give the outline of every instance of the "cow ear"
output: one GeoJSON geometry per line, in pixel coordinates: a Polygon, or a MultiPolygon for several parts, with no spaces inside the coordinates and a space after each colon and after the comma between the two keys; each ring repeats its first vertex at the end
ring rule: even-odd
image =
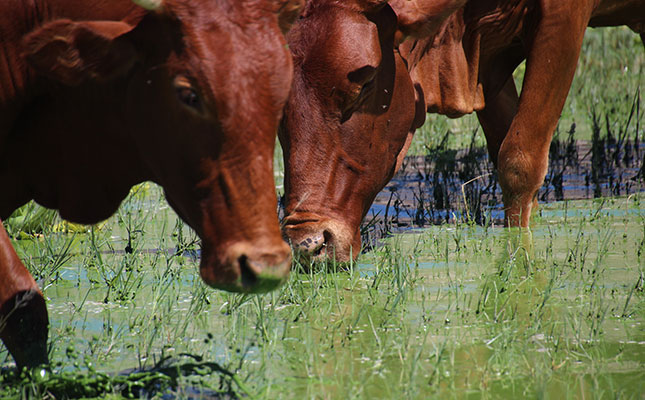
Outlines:
{"type": "Polygon", "coordinates": [[[77,85],[88,79],[95,79],[104,81],[129,71],[136,59],[135,47],[126,40],[119,40],[123,35],[131,31],[134,27],[124,22],[112,21],[85,21],[58,20],[48,23],[27,35],[24,40],[25,50],[24,56],[35,70],[48,77],[67,85],[77,85]]]}
{"type": "Polygon", "coordinates": [[[279,25],[283,33],[286,34],[291,28],[296,19],[300,16],[305,4],[305,0],[283,0],[279,6],[278,13],[278,19],[279,25]]]}
{"type": "Polygon", "coordinates": [[[425,37],[435,34],[446,19],[465,4],[467,0],[389,0],[389,4],[394,10],[397,15],[398,21],[398,29],[404,36],[425,37]]]}

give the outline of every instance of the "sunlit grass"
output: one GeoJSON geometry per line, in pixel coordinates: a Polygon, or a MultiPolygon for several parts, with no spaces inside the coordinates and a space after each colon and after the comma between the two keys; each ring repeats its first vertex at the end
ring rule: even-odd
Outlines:
{"type": "MultiPolygon", "coordinates": [[[[94,234],[50,234],[32,241],[61,241],[61,254],[67,241],[73,240],[64,267],[51,262],[41,276],[52,320],[51,351],[54,372],[47,384],[53,392],[82,381],[91,393],[150,393],[163,389],[185,394],[198,389],[249,394],[263,398],[425,398],[429,396],[507,396],[591,398],[618,393],[624,398],[639,398],[645,384],[645,304],[643,300],[645,197],[634,197],[550,204],[542,207],[530,236],[526,232],[480,227],[466,222],[432,227],[417,233],[396,236],[350,265],[297,265],[288,282],[278,291],[262,296],[228,294],[206,288],[198,278],[196,259],[178,255],[190,233],[166,214],[159,220],[134,211],[133,221],[117,216],[94,234]],[[180,369],[186,376],[168,377],[159,362],[170,358],[170,370],[180,369]],[[112,375],[133,368],[143,371],[124,375],[112,375]],[[141,392],[146,382],[154,382],[149,392],[141,392]],[[133,253],[120,252],[130,244],[133,253]]],[[[13,379],[2,396],[19,397],[42,390],[38,383],[21,384],[13,379]]],[[[40,267],[44,257],[25,258],[30,267],[40,267]]],[[[16,240],[17,249],[34,248],[31,240],[16,240]]]]}

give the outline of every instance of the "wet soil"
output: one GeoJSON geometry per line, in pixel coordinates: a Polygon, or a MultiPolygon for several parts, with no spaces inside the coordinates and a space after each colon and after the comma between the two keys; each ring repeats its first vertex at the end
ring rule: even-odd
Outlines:
{"type": "MultiPolygon", "coordinates": [[[[473,146],[462,150],[445,149],[440,145],[425,156],[411,156],[406,158],[399,172],[377,196],[364,221],[362,232],[364,244],[374,244],[384,236],[430,225],[459,220],[471,221],[483,225],[503,225],[502,195],[495,169],[488,156],[486,148],[473,146]]],[[[548,172],[544,184],[538,194],[538,201],[543,202],[597,198],[605,196],[624,196],[645,190],[645,144],[636,138],[632,140],[610,136],[600,139],[596,134],[593,141],[581,141],[573,139],[575,126],[571,127],[567,138],[556,139],[551,143],[548,172]]]]}

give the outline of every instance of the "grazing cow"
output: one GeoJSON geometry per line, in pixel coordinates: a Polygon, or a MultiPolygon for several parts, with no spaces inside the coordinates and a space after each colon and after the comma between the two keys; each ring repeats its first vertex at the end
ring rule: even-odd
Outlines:
{"type": "MultiPolygon", "coordinates": [[[[406,35],[413,36],[399,47],[408,67],[415,88],[417,114],[411,128],[418,126],[420,108],[454,117],[477,110],[486,135],[491,156],[500,174],[506,207],[507,224],[527,226],[531,207],[545,174],[549,143],[572,78],[586,24],[593,26],[626,24],[642,33],[645,28],[644,0],[627,0],[610,3],[536,0],[390,0],[389,4],[398,15],[397,40],[406,35]],[[526,55],[529,59],[522,97],[517,97],[511,74],[526,55]]],[[[300,34],[299,30],[320,31],[312,20],[304,29],[299,26],[288,37],[295,59],[294,89],[288,102],[279,135],[285,150],[285,188],[287,217],[283,229],[294,248],[311,254],[324,256],[332,244],[337,260],[349,260],[349,248],[355,257],[358,253],[360,220],[367,211],[375,193],[383,187],[392,174],[392,159],[404,157],[407,146],[401,146],[401,133],[389,127],[386,135],[379,136],[378,114],[366,112],[347,120],[338,117],[342,101],[332,102],[332,94],[343,99],[352,98],[337,89],[350,84],[350,75],[330,74],[345,64],[354,39],[359,36],[364,49],[371,48],[365,37],[343,31],[347,38],[326,37],[318,33],[300,34]],[[322,58],[323,53],[313,43],[324,39],[335,43],[333,55],[322,58]],[[345,160],[360,156],[362,170],[354,167],[354,182],[343,176],[351,166],[345,160]],[[304,55],[313,66],[302,68],[304,55]],[[374,137],[384,141],[374,146],[374,137]]],[[[390,126],[406,127],[410,115],[390,108],[387,117],[390,126]]],[[[331,17],[317,17],[317,24],[332,24],[331,17]]],[[[390,71],[399,78],[400,70],[390,71]]]]}
{"type": "Polygon", "coordinates": [[[645,0],[469,0],[440,27],[439,32],[402,44],[401,50],[408,62],[413,81],[422,87],[428,112],[437,112],[453,118],[476,111],[486,137],[489,154],[497,169],[503,193],[506,225],[528,227],[531,213],[537,203],[536,193],[543,183],[547,168],[549,146],[574,75],[584,33],[587,27],[627,25],[640,34],[645,41],[645,0]],[[519,97],[511,74],[526,58],[526,72],[519,97]]]}
{"type": "Polygon", "coordinates": [[[423,123],[425,116],[424,107],[415,111],[415,93],[405,63],[394,46],[397,23],[393,9],[383,1],[360,1],[311,0],[306,3],[303,13],[287,37],[294,60],[294,81],[278,134],[284,151],[286,216],[283,222],[284,233],[296,250],[319,257],[334,256],[339,260],[347,260],[360,252],[360,224],[375,196],[392,177],[397,167],[398,154],[407,149],[412,132],[423,123]]]}
{"type": "MultiPolygon", "coordinates": [[[[290,267],[290,249],[282,239],[277,219],[272,163],[276,131],[291,85],[292,63],[283,34],[296,14],[300,0],[137,0],[138,6],[127,0],[3,0],[0,9],[0,218],[7,218],[13,210],[32,199],[47,207],[59,210],[62,217],[75,222],[91,224],[110,217],[133,185],[150,179],[163,187],[169,203],[202,239],[201,278],[211,286],[231,291],[260,292],[271,290],[286,278],[290,267]]],[[[19,366],[33,366],[47,361],[47,312],[40,290],[15,253],[0,222],[0,336],[19,366]]]]}

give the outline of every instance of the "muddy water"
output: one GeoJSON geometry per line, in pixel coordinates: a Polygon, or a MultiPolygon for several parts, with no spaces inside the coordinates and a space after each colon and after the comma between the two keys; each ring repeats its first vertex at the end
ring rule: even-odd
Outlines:
{"type": "MultiPolygon", "coordinates": [[[[502,196],[496,173],[484,147],[472,147],[464,150],[434,149],[426,156],[413,156],[407,157],[400,171],[377,196],[365,219],[363,230],[364,242],[371,243],[389,234],[460,219],[473,219],[477,224],[499,225],[503,223],[502,196]]],[[[645,177],[643,163],[645,155],[645,143],[625,140],[621,142],[611,139],[596,140],[592,142],[569,140],[556,141],[551,144],[548,173],[538,195],[539,202],[586,199],[607,196],[625,196],[645,190],[645,177]]]]}

